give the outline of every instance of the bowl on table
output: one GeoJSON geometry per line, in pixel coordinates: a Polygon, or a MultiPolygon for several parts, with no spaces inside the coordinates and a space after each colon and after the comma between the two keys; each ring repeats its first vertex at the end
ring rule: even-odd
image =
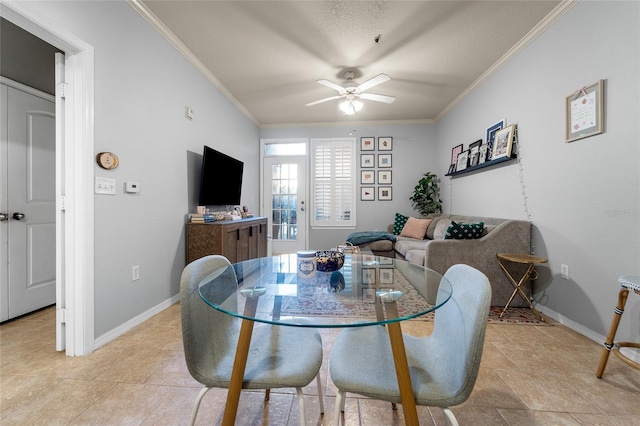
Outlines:
{"type": "Polygon", "coordinates": [[[345,254],[338,251],[328,250],[322,251],[316,251],[316,258],[317,264],[316,269],[320,272],[333,272],[338,270],[342,268],[344,264],[345,254]]]}

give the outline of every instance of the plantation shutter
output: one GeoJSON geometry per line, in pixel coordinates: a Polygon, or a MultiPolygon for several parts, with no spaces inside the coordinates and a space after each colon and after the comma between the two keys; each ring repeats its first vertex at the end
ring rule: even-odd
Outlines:
{"type": "Polygon", "coordinates": [[[356,186],[355,171],[355,139],[349,138],[347,139],[311,139],[313,157],[312,171],[313,175],[312,190],[312,198],[313,202],[312,211],[312,227],[355,227],[355,192],[356,186]]]}

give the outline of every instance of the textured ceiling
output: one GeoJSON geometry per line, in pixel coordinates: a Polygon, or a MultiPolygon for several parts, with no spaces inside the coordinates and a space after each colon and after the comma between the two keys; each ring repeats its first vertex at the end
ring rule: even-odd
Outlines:
{"type": "Polygon", "coordinates": [[[363,109],[354,118],[358,121],[393,121],[410,122],[436,120],[463,94],[534,35],[570,2],[550,1],[237,1],[183,1],[129,0],[130,4],[190,58],[206,68],[210,79],[260,126],[302,125],[351,121],[352,117],[343,115],[336,100],[308,107],[304,104],[338,94],[333,90],[315,82],[319,79],[326,79],[341,85],[345,82],[343,75],[346,70],[355,70],[356,82],[361,83],[381,73],[389,74],[391,80],[367,91],[397,97],[393,104],[366,101],[363,109]],[[380,43],[373,41],[380,34],[380,43]]]}

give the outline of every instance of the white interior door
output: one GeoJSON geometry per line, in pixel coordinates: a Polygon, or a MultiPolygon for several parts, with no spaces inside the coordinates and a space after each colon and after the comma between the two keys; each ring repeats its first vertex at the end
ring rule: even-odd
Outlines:
{"type": "Polygon", "coordinates": [[[1,152],[6,154],[6,185],[2,185],[2,198],[6,198],[6,207],[7,220],[1,222],[6,231],[8,251],[2,260],[3,268],[6,272],[6,289],[7,301],[6,312],[2,312],[2,319],[9,319],[55,303],[56,270],[55,178],[55,102],[11,87],[2,90],[4,110],[7,116],[1,152]]]}
{"type": "Polygon", "coordinates": [[[291,253],[306,249],[307,240],[306,236],[308,203],[306,199],[306,156],[284,156],[280,157],[265,157],[263,171],[263,213],[269,220],[269,234],[271,238],[271,250],[272,254],[291,253]]]}

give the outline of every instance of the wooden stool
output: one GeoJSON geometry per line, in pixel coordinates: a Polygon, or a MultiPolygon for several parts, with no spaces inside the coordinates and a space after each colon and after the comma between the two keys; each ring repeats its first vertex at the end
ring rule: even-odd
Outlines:
{"type": "Polygon", "coordinates": [[[616,333],[626,302],[630,290],[640,295],[640,276],[620,276],[619,281],[621,288],[618,297],[617,305],[614,312],[614,316],[602,352],[596,375],[598,378],[602,378],[611,350],[620,359],[629,365],[640,370],[640,364],[630,359],[619,351],[621,347],[625,347],[640,348],[640,343],[622,342],[614,343],[616,333]]]}
{"type": "Polygon", "coordinates": [[[514,287],[514,291],[508,301],[501,313],[500,318],[505,314],[515,295],[519,292],[521,295],[527,302],[533,313],[534,313],[539,317],[541,321],[545,321],[541,313],[534,308],[529,297],[522,291],[522,285],[529,279],[537,279],[537,273],[533,278],[532,275],[537,264],[546,263],[548,259],[528,254],[498,253],[497,255],[498,263],[514,287]],[[529,265],[521,279],[517,283],[515,279],[507,269],[504,263],[506,261],[514,263],[529,265]]]}

